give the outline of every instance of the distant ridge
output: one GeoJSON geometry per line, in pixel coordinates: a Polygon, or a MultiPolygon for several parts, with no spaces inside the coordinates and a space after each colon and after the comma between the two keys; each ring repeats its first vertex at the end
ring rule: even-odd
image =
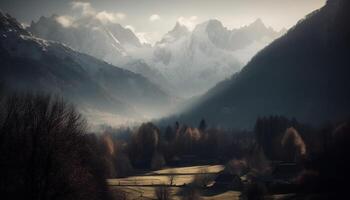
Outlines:
{"type": "Polygon", "coordinates": [[[195,123],[200,119],[204,118],[213,125],[241,128],[252,128],[257,116],[272,115],[284,115],[290,117],[295,117],[299,120],[315,124],[331,121],[343,120],[350,117],[350,66],[349,62],[350,42],[350,28],[348,24],[350,20],[350,1],[340,0],[336,1],[330,1],[322,8],[309,15],[290,30],[282,37],[278,39],[258,53],[240,72],[230,79],[220,83],[197,101],[193,107],[182,114],[183,120],[195,123]]]}
{"type": "Polygon", "coordinates": [[[106,63],[88,55],[78,52],[67,46],[60,43],[41,39],[33,36],[26,30],[11,16],[0,13],[0,81],[12,90],[24,92],[44,92],[56,94],[64,97],[78,105],[81,110],[95,117],[93,123],[97,122],[97,118],[100,114],[113,115],[115,120],[110,123],[118,123],[118,121],[137,120],[153,117],[170,109],[174,100],[165,92],[142,76],[106,63]]]}

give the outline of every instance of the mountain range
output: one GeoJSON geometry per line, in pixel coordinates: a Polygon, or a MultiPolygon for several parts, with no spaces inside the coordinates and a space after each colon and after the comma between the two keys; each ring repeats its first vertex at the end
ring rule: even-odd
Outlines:
{"type": "Polygon", "coordinates": [[[0,58],[1,66],[0,81],[12,90],[22,92],[44,92],[56,94],[72,101],[88,116],[95,116],[90,120],[94,122],[108,121],[115,124],[133,120],[141,120],[153,117],[159,117],[159,114],[166,112],[173,106],[174,99],[156,85],[141,75],[122,69],[83,53],[78,52],[67,46],[59,42],[49,41],[35,37],[11,16],[0,13],[0,58]]]}
{"type": "Polygon", "coordinates": [[[273,42],[254,56],[251,60],[241,71],[230,78],[218,84],[195,102],[193,106],[181,114],[181,120],[197,123],[199,119],[204,118],[213,125],[218,125],[226,127],[251,128],[259,116],[276,115],[282,115],[295,118],[301,121],[314,124],[318,124],[330,121],[340,121],[350,117],[350,81],[349,76],[350,72],[349,63],[350,29],[348,25],[350,18],[350,2],[345,0],[330,1],[322,8],[313,12],[300,21],[283,36],[273,42]]]}
{"type": "Polygon", "coordinates": [[[115,120],[122,122],[138,119],[143,120],[169,113],[178,102],[178,97],[188,97],[198,95],[187,103],[184,111],[179,109],[179,120],[194,123],[203,118],[212,126],[243,128],[252,128],[258,116],[279,115],[295,118],[305,123],[318,124],[328,121],[339,121],[349,117],[350,86],[348,57],[350,41],[349,13],[350,3],[346,0],[327,1],[324,7],[308,15],[287,32],[277,32],[267,27],[259,19],[249,25],[236,29],[228,30],[219,20],[210,20],[197,25],[192,31],[179,23],[152,46],[141,43],[132,31],[118,24],[106,24],[81,18],[68,26],[59,22],[59,16],[43,17],[25,30],[12,16],[0,14],[0,57],[1,67],[0,81],[15,91],[43,91],[58,94],[74,102],[97,123],[115,120]]]}
{"type": "Polygon", "coordinates": [[[202,94],[212,87],[218,82],[227,78],[233,73],[238,71],[254,54],[270,42],[284,33],[285,31],[277,32],[265,26],[260,19],[247,26],[237,29],[229,30],[222,25],[218,20],[210,20],[197,25],[193,31],[182,25],[177,23],[173,29],[163,36],[161,40],[152,46],[141,43],[136,36],[131,30],[116,23],[103,23],[98,20],[89,18],[84,18],[76,20],[68,26],[61,22],[61,16],[53,15],[50,17],[42,17],[36,22],[31,22],[33,23],[26,29],[38,37],[63,43],[78,51],[88,54],[97,58],[144,76],[154,83],[158,85],[164,90],[176,96],[184,98],[202,94]]]}
{"type": "Polygon", "coordinates": [[[160,42],[155,43],[151,65],[162,71],[165,77],[174,85],[178,88],[177,95],[189,97],[202,94],[219,82],[227,78],[234,73],[240,70],[243,65],[257,52],[266,45],[283,34],[284,30],[277,32],[270,28],[266,27],[260,19],[258,19],[250,25],[236,29],[230,30],[224,27],[220,21],[216,20],[209,20],[197,25],[192,32],[185,27],[177,23],[173,30],[167,33],[160,42]]]}

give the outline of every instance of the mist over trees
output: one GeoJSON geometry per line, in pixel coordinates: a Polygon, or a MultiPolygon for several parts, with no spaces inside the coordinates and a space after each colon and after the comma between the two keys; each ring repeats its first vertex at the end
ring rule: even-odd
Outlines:
{"type": "MultiPolygon", "coordinates": [[[[347,155],[349,151],[349,123],[327,124],[318,128],[281,116],[258,117],[253,131],[233,130],[209,127],[205,118],[199,121],[198,128],[183,124],[177,121],[172,125],[162,127],[150,122],[142,124],[137,128],[110,129],[106,128],[104,133],[96,134],[87,134],[87,122],[72,106],[61,98],[45,95],[19,95],[1,95],[0,102],[0,159],[0,192],[11,199],[110,199],[114,193],[110,192],[105,179],[132,176],[140,170],[156,170],[171,166],[186,166],[195,164],[225,164],[225,170],[222,172],[239,178],[234,179],[241,183],[240,176],[246,176],[248,181],[239,187],[245,197],[267,195],[286,188],[296,193],[318,193],[326,189],[330,194],[344,191],[349,176],[347,155]],[[282,173],[283,176],[291,176],[286,179],[290,185],[272,184],[266,181],[266,177],[278,180],[277,170],[281,163],[288,163],[296,166],[296,172],[291,175],[282,173]]],[[[184,198],[191,195],[200,196],[200,192],[213,178],[196,176],[193,182],[183,189],[184,198]]],[[[169,198],[169,190],[159,187],[155,194],[162,198],[169,198]]],[[[125,193],[115,189],[115,197],[126,199],[125,193]]],[[[172,186],[174,177],[169,177],[172,186]]]]}
{"type": "MultiPolygon", "coordinates": [[[[303,173],[301,173],[298,180],[303,188],[303,192],[326,193],[336,195],[344,194],[345,196],[347,193],[347,187],[350,176],[349,167],[350,159],[349,161],[350,146],[349,148],[350,136],[350,125],[349,121],[337,124],[332,130],[328,131],[328,137],[324,139],[323,146],[322,150],[317,153],[313,154],[309,156],[307,161],[304,166],[305,166],[303,173]]],[[[324,130],[321,132],[325,132],[324,130]]]]}

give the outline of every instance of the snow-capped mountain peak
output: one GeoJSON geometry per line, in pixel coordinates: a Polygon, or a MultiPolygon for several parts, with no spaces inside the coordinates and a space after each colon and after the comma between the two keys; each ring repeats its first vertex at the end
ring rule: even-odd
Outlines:
{"type": "Polygon", "coordinates": [[[182,35],[179,40],[173,39],[174,30],[179,30],[181,25],[176,24],[174,29],[164,36],[161,42],[157,43],[154,49],[153,60],[149,65],[154,66],[159,69],[165,74],[166,78],[172,82],[178,89],[178,95],[182,96],[186,96],[203,93],[209,88],[215,85],[218,81],[224,79],[235,72],[239,71],[242,66],[258,51],[274,39],[280,35],[277,32],[265,26],[261,19],[258,19],[250,25],[237,29],[230,30],[223,25],[219,20],[211,19],[196,26],[193,31],[182,35]],[[191,89],[184,86],[188,84],[192,85],[191,89]]]}
{"type": "Polygon", "coordinates": [[[253,27],[266,28],[266,27],[262,20],[260,19],[262,18],[260,18],[256,19],[253,23],[252,22],[249,26],[253,27]]]}
{"type": "Polygon", "coordinates": [[[190,32],[186,26],[182,25],[178,22],[177,22],[173,29],[163,36],[163,37],[160,41],[156,43],[156,45],[160,45],[166,43],[173,42],[183,37],[189,36],[190,32]]]}

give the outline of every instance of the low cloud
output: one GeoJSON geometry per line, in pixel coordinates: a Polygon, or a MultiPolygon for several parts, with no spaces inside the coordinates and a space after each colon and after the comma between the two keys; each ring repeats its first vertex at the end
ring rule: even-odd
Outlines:
{"type": "Polygon", "coordinates": [[[158,14],[154,14],[150,16],[149,19],[151,22],[157,21],[160,20],[160,16],[158,14]]]}
{"type": "Polygon", "coordinates": [[[196,16],[192,16],[187,18],[182,16],[180,16],[177,20],[180,24],[186,26],[188,29],[193,30],[195,26],[197,23],[198,17],[196,16]]]}
{"type": "MultiPolygon", "coordinates": [[[[102,11],[98,11],[92,6],[90,2],[74,1],[71,4],[71,9],[76,13],[74,17],[68,16],[60,16],[56,18],[57,22],[61,24],[64,27],[79,26],[78,20],[82,18],[88,18],[95,19],[99,21],[104,24],[113,23],[118,23],[126,18],[128,16],[124,13],[120,12],[109,12],[104,10],[102,11]]],[[[135,26],[130,25],[126,25],[124,28],[131,30],[139,39],[141,43],[154,44],[162,35],[158,32],[137,32],[134,27],[135,26]]],[[[195,21],[197,17],[193,16],[187,19],[185,18],[179,20],[186,25],[192,26],[192,22],[190,21],[195,21]]],[[[161,20],[161,18],[158,14],[154,14],[149,17],[149,21],[153,22],[161,20]]]]}
{"type": "Polygon", "coordinates": [[[100,21],[105,24],[109,22],[112,23],[116,23],[124,19],[125,19],[126,15],[123,13],[112,13],[105,11],[101,11],[103,12],[98,12],[95,16],[95,18],[99,20],[100,21]]]}
{"type": "Polygon", "coordinates": [[[72,17],[68,16],[59,16],[55,18],[57,22],[63,26],[63,27],[68,28],[66,27],[71,27],[73,25],[74,21],[74,19],[72,17]]]}
{"type": "Polygon", "coordinates": [[[83,16],[95,15],[96,14],[95,10],[94,10],[89,2],[83,2],[75,1],[70,4],[72,4],[72,8],[76,10],[80,10],[80,12],[81,12],[83,16]]]}
{"type": "MultiPolygon", "coordinates": [[[[75,1],[71,3],[73,11],[74,10],[80,12],[81,17],[92,17],[98,20],[102,23],[106,24],[107,23],[117,23],[120,21],[125,19],[126,18],[126,14],[119,12],[115,13],[113,12],[101,11],[99,12],[95,10],[89,2],[83,2],[75,1]]],[[[61,19],[61,21],[67,20],[65,19],[61,19]]],[[[63,22],[66,24],[68,23],[63,22]]]]}

